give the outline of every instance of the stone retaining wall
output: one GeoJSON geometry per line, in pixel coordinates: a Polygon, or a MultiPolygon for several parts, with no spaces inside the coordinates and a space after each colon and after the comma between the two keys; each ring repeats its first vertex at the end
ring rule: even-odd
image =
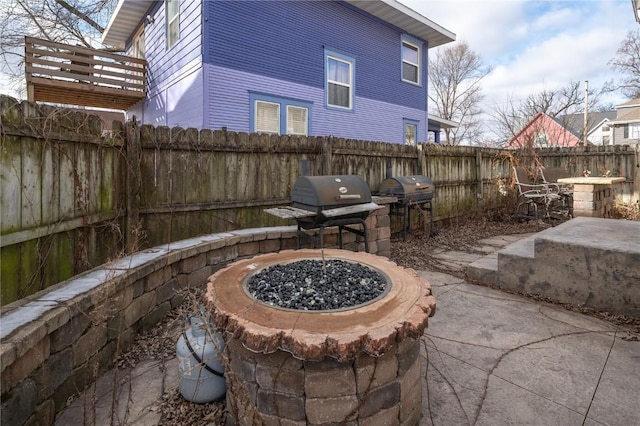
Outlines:
{"type": "Polygon", "coordinates": [[[422,390],[421,386],[420,341],[416,339],[406,339],[378,358],[362,354],[349,362],[341,363],[331,357],[318,361],[305,361],[294,358],[288,353],[279,350],[270,354],[255,353],[248,350],[235,339],[231,339],[227,347],[231,370],[235,375],[227,392],[228,423],[245,426],[261,423],[268,425],[286,424],[291,425],[417,425],[422,415],[421,404],[422,390]],[[238,400],[245,400],[245,405],[234,404],[238,400]]]}
{"type": "MultiPolygon", "coordinates": [[[[2,307],[0,338],[1,388],[1,425],[44,425],[53,423],[56,413],[66,406],[67,400],[93,382],[110,367],[115,356],[129,348],[137,333],[151,329],[172,309],[184,301],[183,289],[203,287],[211,274],[231,261],[244,257],[297,248],[296,226],[280,227],[248,229],[202,236],[155,247],[101,266],[29,297],[2,307]]],[[[389,257],[390,251],[389,206],[385,205],[367,218],[370,252],[389,257]]],[[[344,248],[364,251],[364,243],[356,240],[355,234],[343,233],[344,248]]],[[[337,228],[330,228],[325,231],[324,246],[334,248],[338,241],[337,228]]]]}

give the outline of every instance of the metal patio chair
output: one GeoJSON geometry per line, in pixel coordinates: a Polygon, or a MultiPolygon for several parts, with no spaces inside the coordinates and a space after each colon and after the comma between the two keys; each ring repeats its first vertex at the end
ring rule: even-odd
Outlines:
{"type": "Polygon", "coordinates": [[[541,178],[543,183],[549,185],[550,190],[559,194],[561,203],[560,212],[562,214],[568,214],[570,218],[573,217],[573,185],[567,184],[559,183],[557,179],[571,177],[570,173],[563,168],[557,167],[544,167],[544,166],[539,169],[541,178]]]}
{"type": "Polygon", "coordinates": [[[538,210],[541,206],[543,210],[542,220],[551,218],[550,211],[552,205],[561,199],[560,193],[552,190],[549,184],[543,183],[536,183],[531,180],[525,168],[517,166],[513,166],[515,183],[518,191],[518,202],[515,213],[516,218],[521,217],[538,219],[538,210]],[[527,209],[526,214],[521,214],[519,210],[526,205],[527,209]]]}

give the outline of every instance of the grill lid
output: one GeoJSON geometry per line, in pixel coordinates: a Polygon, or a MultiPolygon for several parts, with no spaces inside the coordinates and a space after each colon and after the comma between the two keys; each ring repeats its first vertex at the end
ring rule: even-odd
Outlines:
{"type": "Polygon", "coordinates": [[[294,184],[292,191],[292,198],[293,206],[299,208],[315,210],[317,208],[334,208],[360,204],[371,203],[371,193],[369,188],[365,181],[359,176],[355,175],[332,175],[328,176],[302,176],[298,178],[294,184]]]}
{"type": "Polygon", "coordinates": [[[425,176],[421,175],[415,175],[409,176],[394,177],[386,179],[381,183],[379,191],[380,195],[397,196],[401,201],[406,199],[413,200],[427,201],[432,199],[434,194],[435,186],[431,180],[425,176]]]}

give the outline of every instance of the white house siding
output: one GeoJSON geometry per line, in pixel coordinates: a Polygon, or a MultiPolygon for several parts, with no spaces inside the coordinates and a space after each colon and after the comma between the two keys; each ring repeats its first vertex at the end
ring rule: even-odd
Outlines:
{"type": "Polygon", "coordinates": [[[588,140],[595,145],[601,145],[605,144],[608,145],[613,143],[612,138],[613,140],[613,128],[607,122],[603,122],[598,125],[598,127],[588,135],[588,140]],[[609,141],[607,143],[603,143],[603,137],[609,137],[609,141]],[[609,130],[605,132],[601,129],[606,126],[609,127],[609,130]]]}

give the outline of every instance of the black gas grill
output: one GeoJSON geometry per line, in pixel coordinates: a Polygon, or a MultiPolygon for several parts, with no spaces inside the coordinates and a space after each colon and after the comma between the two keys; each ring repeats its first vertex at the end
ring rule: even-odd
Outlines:
{"type": "Polygon", "coordinates": [[[392,207],[398,214],[402,214],[403,218],[403,238],[406,239],[407,230],[410,224],[410,213],[411,209],[418,209],[422,211],[429,211],[430,215],[430,235],[433,235],[433,213],[432,200],[434,196],[435,186],[430,179],[422,175],[415,175],[411,176],[391,177],[381,182],[379,190],[379,195],[384,196],[394,196],[398,200],[392,207]]]}
{"type": "Polygon", "coordinates": [[[323,247],[323,232],[325,227],[339,226],[339,245],[342,249],[342,231],[346,230],[364,238],[365,250],[369,251],[367,232],[365,220],[371,211],[378,209],[380,206],[372,202],[370,189],[361,177],[354,175],[335,175],[331,176],[302,176],[297,179],[292,188],[292,206],[268,209],[264,212],[283,218],[294,218],[298,225],[298,249],[300,245],[301,236],[307,235],[304,230],[319,229],[320,247],[323,247]],[[360,225],[362,229],[353,228],[347,225],[360,225]]]}

